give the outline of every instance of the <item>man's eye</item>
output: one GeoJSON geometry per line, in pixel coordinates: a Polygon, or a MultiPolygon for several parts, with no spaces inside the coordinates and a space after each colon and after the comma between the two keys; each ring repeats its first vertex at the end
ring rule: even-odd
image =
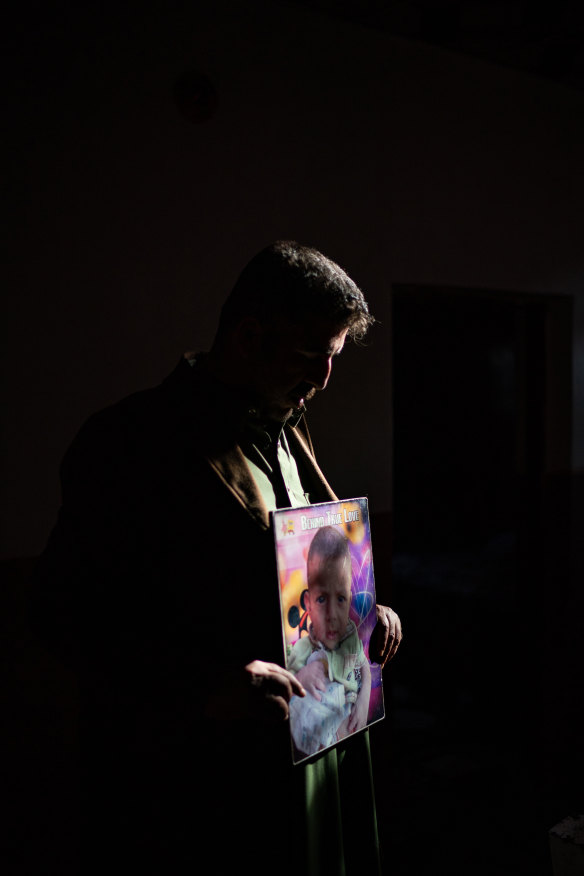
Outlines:
{"type": "Polygon", "coordinates": [[[300,350],[296,350],[295,353],[296,357],[304,361],[310,361],[314,359],[318,354],[306,351],[300,350]]]}

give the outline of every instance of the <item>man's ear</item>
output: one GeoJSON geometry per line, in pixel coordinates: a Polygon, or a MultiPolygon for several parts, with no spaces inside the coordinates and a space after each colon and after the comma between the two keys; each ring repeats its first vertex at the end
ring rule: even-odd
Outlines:
{"type": "Polygon", "coordinates": [[[256,317],[249,316],[243,318],[236,327],[234,333],[234,340],[241,358],[251,362],[257,361],[260,356],[262,347],[263,329],[260,323],[256,317]]]}

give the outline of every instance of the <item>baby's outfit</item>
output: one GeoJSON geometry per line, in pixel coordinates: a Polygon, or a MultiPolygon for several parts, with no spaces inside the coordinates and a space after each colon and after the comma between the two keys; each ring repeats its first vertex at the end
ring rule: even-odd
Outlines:
{"type": "Polygon", "coordinates": [[[307,692],[305,697],[293,696],[290,702],[290,714],[291,734],[297,749],[306,755],[310,755],[337,742],[337,732],[340,725],[349,715],[359,692],[361,680],[361,667],[367,659],[354,622],[349,620],[346,631],[337,648],[333,652],[312,637],[312,624],[309,629],[309,635],[299,639],[289,650],[287,668],[295,674],[306,665],[319,659],[324,663],[325,675],[329,680],[326,690],[322,692],[320,701],[307,692]]]}

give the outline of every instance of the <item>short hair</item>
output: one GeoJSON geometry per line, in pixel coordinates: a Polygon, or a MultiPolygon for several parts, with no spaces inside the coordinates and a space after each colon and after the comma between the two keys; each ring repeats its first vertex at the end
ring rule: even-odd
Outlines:
{"type": "Polygon", "coordinates": [[[340,559],[348,559],[350,564],[350,552],[348,539],[338,530],[332,526],[324,526],[318,530],[311,542],[307,557],[307,578],[308,576],[308,570],[312,562],[316,559],[326,562],[331,562],[340,559]]]}
{"type": "Polygon", "coordinates": [[[341,267],[317,250],[293,241],[277,241],[255,255],[243,270],[222,308],[219,326],[220,331],[231,328],[246,316],[253,316],[265,323],[284,321],[302,326],[315,318],[322,318],[340,330],[348,328],[348,336],[355,340],[362,338],[374,321],[362,292],[341,267]]]}

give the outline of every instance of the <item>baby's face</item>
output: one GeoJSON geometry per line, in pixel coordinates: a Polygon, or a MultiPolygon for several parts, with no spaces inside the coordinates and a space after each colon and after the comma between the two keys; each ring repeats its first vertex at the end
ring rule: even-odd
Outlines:
{"type": "Polygon", "coordinates": [[[308,592],[306,598],[306,604],[313,628],[313,636],[330,650],[334,650],[345,633],[349,617],[351,598],[351,579],[350,560],[346,557],[322,563],[318,557],[312,561],[308,569],[308,592]]]}

